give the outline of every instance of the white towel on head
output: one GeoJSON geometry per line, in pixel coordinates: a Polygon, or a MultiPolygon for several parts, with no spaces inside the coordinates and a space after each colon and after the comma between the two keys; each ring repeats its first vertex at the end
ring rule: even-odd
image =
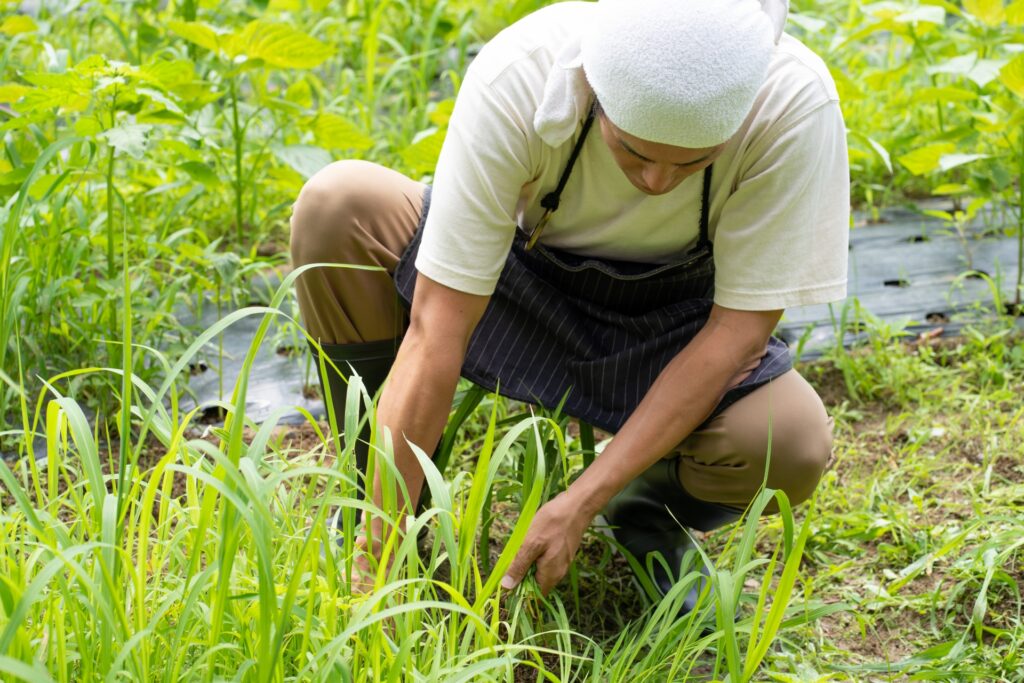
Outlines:
{"type": "MultiPolygon", "coordinates": [[[[558,54],[546,82],[542,100],[535,114],[533,122],[536,132],[545,143],[553,147],[559,146],[572,136],[580,122],[586,115],[593,93],[583,71],[582,46],[583,38],[589,31],[594,30],[594,23],[582,27],[574,38],[568,42],[558,54]]],[[[759,0],[762,9],[769,18],[774,34],[774,43],[778,43],[783,32],[788,12],[788,0],[759,0]]],[[[625,0],[601,0],[600,4],[625,0]]],[[[701,0],[678,0],[684,2],[701,0]]],[[[599,13],[603,8],[597,7],[599,13]]]]}

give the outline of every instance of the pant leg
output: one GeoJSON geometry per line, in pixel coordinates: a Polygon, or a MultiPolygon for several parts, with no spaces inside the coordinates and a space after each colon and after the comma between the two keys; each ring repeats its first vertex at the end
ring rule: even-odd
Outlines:
{"type": "MultiPolygon", "coordinates": [[[[770,447],[770,461],[767,486],[785,491],[793,504],[800,503],[812,494],[830,458],[832,443],[832,421],[815,391],[795,370],[791,370],[741,399],[713,419],[705,428],[691,434],[680,446],[678,468],[679,478],[687,492],[697,499],[743,508],[755,497],[763,480],[770,447]]],[[[769,511],[778,510],[772,501],[769,511]]]]}
{"type": "Polygon", "coordinates": [[[323,343],[348,344],[394,339],[402,335],[406,326],[405,314],[391,277],[404,250],[411,240],[419,223],[425,186],[395,171],[365,161],[348,160],[332,163],[314,175],[303,187],[294,205],[291,220],[291,248],[293,265],[297,267],[312,263],[337,263],[381,267],[378,271],[344,268],[315,268],[300,275],[297,281],[297,294],[303,322],[311,336],[323,343]]]}

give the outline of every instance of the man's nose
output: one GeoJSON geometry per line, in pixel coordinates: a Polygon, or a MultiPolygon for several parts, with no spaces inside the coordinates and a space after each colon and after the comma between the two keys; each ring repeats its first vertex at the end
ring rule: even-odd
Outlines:
{"type": "Polygon", "coordinates": [[[671,188],[675,180],[675,168],[673,167],[661,164],[647,164],[642,171],[643,182],[652,193],[663,193],[671,188]]]}

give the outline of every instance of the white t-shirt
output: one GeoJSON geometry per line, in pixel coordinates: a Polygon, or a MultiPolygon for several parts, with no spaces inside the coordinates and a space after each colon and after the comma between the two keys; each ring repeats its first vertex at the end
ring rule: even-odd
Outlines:
{"type": "MultiPolygon", "coordinates": [[[[749,116],[713,165],[709,231],[714,247],[716,304],[740,310],[768,310],[833,301],[846,296],[849,213],[849,178],[845,131],[835,86],[823,62],[797,39],[783,35],[749,116]]],[[[556,55],[573,31],[584,25],[596,7],[595,3],[567,2],[543,8],[506,29],[485,46],[469,68],[458,95],[435,174],[431,203],[415,267],[430,279],[460,291],[481,295],[492,295],[511,245],[517,224],[531,230],[543,212],[539,199],[555,188],[579,133],[555,148],[541,141],[532,124],[556,55]]],[[[698,237],[702,173],[694,173],[666,195],[649,196],[636,189],[616,164],[595,123],[540,243],[587,256],[664,264],[686,253],[698,237]]]]}

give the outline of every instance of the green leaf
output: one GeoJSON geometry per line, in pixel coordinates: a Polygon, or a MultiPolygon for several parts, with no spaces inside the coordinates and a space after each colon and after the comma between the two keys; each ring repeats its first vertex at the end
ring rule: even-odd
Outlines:
{"type": "Polygon", "coordinates": [[[140,67],[138,74],[140,80],[147,81],[168,88],[190,83],[195,79],[195,68],[189,60],[171,60],[158,58],[140,67]]]}
{"type": "Polygon", "coordinates": [[[94,116],[83,116],[75,121],[74,128],[75,134],[84,137],[91,137],[99,133],[104,130],[104,126],[100,120],[94,116]]]}
{"type": "Polygon", "coordinates": [[[993,80],[998,77],[1000,68],[1005,64],[1006,60],[979,59],[976,53],[972,53],[951,58],[940,63],[926,68],[926,72],[930,75],[939,74],[947,74],[965,77],[976,83],[979,87],[983,87],[993,80]]]}
{"type": "Polygon", "coordinates": [[[939,167],[941,171],[947,171],[958,166],[963,165],[981,159],[989,158],[991,155],[983,154],[969,154],[955,153],[953,154],[943,154],[939,160],[939,167]]]}
{"type": "Polygon", "coordinates": [[[317,143],[327,149],[365,151],[374,145],[373,140],[367,135],[355,124],[348,119],[330,112],[325,112],[318,115],[314,124],[314,132],[317,143]]]}
{"type": "Polygon", "coordinates": [[[37,26],[33,19],[26,15],[12,15],[5,18],[0,25],[0,33],[10,36],[37,31],[37,26]]]}
{"type": "Polygon", "coordinates": [[[797,26],[806,32],[811,34],[818,33],[825,29],[828,25],[826,21],[806,15],[793,12],[789,12],[787,20],[790,24],[797,26]]]}
{"type": "Polygon", "coordinates": [[[226,49],[231,57],[244,56],[250,59],[262,59],[266,64],[280,68],[312,68],[318,66],[335,54],[335,50],[324,43],[304,33],[284,24],[272,23],[259,20],[250,23],[239,33],[233,35],[226,49]]]}
{"type": "Polygon", "coordinates": [[[924,87],[915,90],[912,97],[912,101],[916,103],[937,101],[946,102],[956,102],[971,101],[977,99],[978,95],[976,92],[962,88],[948,86],[944,87],[924,87]]]}
{"type": "Polygon", "coordinates": [[[933,188],[932,193],[934,195],[954,195],[967,193],[971,190],[967,185],[958,183],[945,183],[933,188]]]}
{"type": "Polygon", "coordinates": [[[67,71],[63,73],[31,72],[21,75],[27,82],[40,88],[65,90],[80,93],[90,92],[92,86],[91,82],[86,78],[72,71],[67,71]]]}
{"type": "Polygon", "coordinates": [[[50,110],[58,107],[63,113],[82,111],[88,107],[90,100],[90,95],[70,90],[43,88],[37,88],[27,93],[12,107],[17,111],[24,113],[50,110]]]}
{"type": "Polygon", "coordinates": [[[142,159],[148,146],[148,136],[151,126],[134,124],[124,124],[108,130],[98,136],[106,141],[120,154],[126,154],[137,159],[142,159]]]}
{"type": "Polygon", "coordinates": [[[1005,20],[1005,12],[1003,7],[1002,0],[963,0],[963,7],[968,13],[979,20],[986,25],[992,27],[998,26],[1005,20]]]}
{"type": "Polygon", "coordinates": [[[1018,55],[1001,69],[999,75],[999,80],[1012,92],[1020,98],[1024,98],[1024,53],[1018,55]]]}
{"type": "Polygon", "coordinates": [[[17,84],[9,83],[0,85],[0,103],[14,103],[31,90],[29,87],[17,84]]]}
{"type": "Polygon", "coordinates": [[[444,130],[432,130],[420,135],[412,144],[399,151],[399,156],[414,173],[427,174],[432,173],[437,162],[446,133],[444,130]]]}
{"type": "Polygon", "coordinates": [[[333,157],[325,149],[312,145],[291,145],[287,146],[275,146],[273,152],[278,159],[289,166],[305,178],[309,178],[322,168],[333,161],[333,157]]]}
{"type": "Polygon", "coordinates": [[[911,24],[924,23],[928,23],[941,26],[945,24],[946,13],[945,9],[941,7],[932,5],[923,5],[925,6],[915,7],[898,15],[893,19],[898,23],[911,24]]]}
{"type": "Polygon", "coordinates": [[[285,92],[285,100],[299,105],[307,109],[311,107],[313,103],[312,93],[310,85],[305,79],[301,79],[290,85],[285,92]]]}
{"type": "Polygon", "coordinates": [[[954,153],[956,146],[951,143],[933,143],[917,149],[905,155],[898,157],[899,162],[915,175],[925,175],[939,168],[940,160],[943,155],[954,153]]]}
{"type": "Polygon", "coordinates": [[[188,161],[178,165],[178,168],[184,171],[194,180],[208,187],[213,187],[220,184],[220,179],[212,168],[208,165],[204,163],[196,161],[188,161]]]}
{"type": "Polygon", "coordinates": [[[169,29],[183,39],[218,54],[220,48],[220,38],[215,30],[208,25],[202,22],[188,22],[177,20],[171,20],[166,23],[169,29]]]}
{"type": "Polygon", "coordinates": [[[1017,0],[1006,7],[1006,19],[1009,24],[1013,26],[1020,26],[1024,25],[1024,0],[1017,0]]]}
{"type": "Polygon", "coordinates": [[[440,128],[446,128],[453,112],[455,100],[452,98],[448,98],[437,103],[428,116],[429,120],[436,126],[440,128]]]}

